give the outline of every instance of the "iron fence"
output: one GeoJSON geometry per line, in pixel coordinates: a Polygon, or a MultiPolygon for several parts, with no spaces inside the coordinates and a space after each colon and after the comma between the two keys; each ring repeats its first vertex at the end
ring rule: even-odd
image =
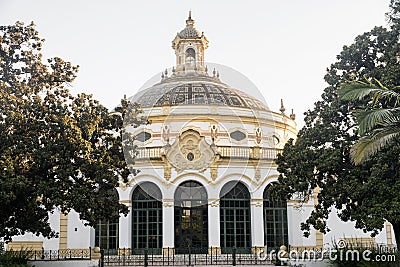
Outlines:
{"type": "Polygon", "coordinates": [[[262,259],[255,253],[242,254],[240,249],[232,249],[232,253],[221,254],[221,248],[209,248],[208,253],[204,253],[204,249],[189,248],[188,253],[177,254],[174,248],[165,248],[161,251],[160,249],[137,249],[101,250],[102,258],[101,256],[100,266],[161,266],[182,266],[205,265],[230,265],[234,266],[239,265],[271,265],[271,259],[262,259]]]}
{"type": "Polygon", "coordinates": [[[28,260],[32,261],[36,261],[41,260],[39,261],[71,260],[88,260],[92,258],[91,248],[86,249],[71,249],[49,250],[34,250],[24,249],[26,250],[5,251],[4,253],[17,257],[22,257],[28,260]]]}

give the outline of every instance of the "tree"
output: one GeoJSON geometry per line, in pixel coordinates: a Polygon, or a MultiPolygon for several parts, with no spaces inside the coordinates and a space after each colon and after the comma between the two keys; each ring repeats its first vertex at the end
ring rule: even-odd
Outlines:
{"type": "Polygon", "coordinates": [[[329,214],[335,208],[340,219],[344,221],[354,221],[356,227],[375,235],[383,228],[386,219],[393,225],[397,243],[400,244],[400,197],[398,193],[400,186],[400,178],[399,174],[400,164],[398,157],[400,150],[399,143],[395,140],[378,154],[375,158],[356,166],[352,163],[350,155],[350,148],[359,138],[356,122],[350,111],[356,107],[366,104],[362,101],[342,101],[338,98],[337,91],[340,84],[346,81],[368,77],[379,80],[391,88],[400,84],[400,67],[398,63],[400,28],[400,22],[396,19],[400,13],[399,0],[392,0],[390,6],[389,20],[391,24],[389,28],[376,27],[370,31],[356,37],[352,45],[343,47],[343,51],[337,56],[337,61],[328,68],[324,80],[330,85],[324,90],[321,100],[315,103],[314,109],[305,112],[305,126],[299,131],[296,142],[290,140],[285,146],[282,154],[278,156],[279,183],[275,187],[275,194],[288,199],[298,192],[303,193],[305,200],[312,196],[315,189],[319,187],[318,203],[307,220],[300,225],[305,237],[309,235],[311,225],[324,233],[330,230],[327,221],[329,214]]]}
{"type": "MultiPolygon", "coordinates": [[[[114,113],[110,114],[107,109],[89,95],[83,94],[74,97],[69,93],[68,86],[76,76],[78,67],[57,57],[48,59],[46,64],[42,62],[41,50],[44,40],[40,38],[33,24],[28,25],[19,22],[10,26],[0,26],[0,215],[0,236],[7,240],[11,240],[12,236],[30,232],[47,237],[54,237],[58,234],[49,225],[49,214],[57,210],[66,213],[72,209],[78,212],[81,219],[93,226],[99,219],[111,219],[119,217],[119,213],[127,214],[128,210],[126,206],[112,200],[111,196],[120,179],[127,179],[129,172],[127,168],[122,150],[121,134],[123,122],[122,115],[126,113],[129,104],[125,99],[114,113]]],[[[139,125],[142,121],[139,117],[135,122],[139,125]]]]}
{"type": "Polygon", "coordinates": [[[366,160],[373,155],[378,152],[381,148],[400,135],[400,94],[398,93],[399,87],[391,89],[385,87],[378,80],[375,85],[372,81],[364,82],[359,80],[349,83],[342,84],[338,91],[340,99],[353,101],[360,100],[364,100],[369,96],[368,105],[360,109],[354,110],[358,123],[359,134],[362,136],[354,145],[351,150],[351,156],[355,163],[358,164],[366,160]]]}

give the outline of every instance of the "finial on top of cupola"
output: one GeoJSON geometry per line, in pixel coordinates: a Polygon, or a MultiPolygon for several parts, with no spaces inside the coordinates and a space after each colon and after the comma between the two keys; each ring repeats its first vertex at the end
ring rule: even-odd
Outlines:
{"type": "Polygon", "coordinates": [[[280,110],[283,115],[285,111],[286,110],[283,103],[283,99],[281,99],[281,106],[279,110],[280,110]]]}
{"type": "Polygon", "coordinates": [[[191,10],[189,10],[189,15],[187,20],[186,21],[186,27],[193,27],[194,23],[194,21],[191,16],[191,10]]]}

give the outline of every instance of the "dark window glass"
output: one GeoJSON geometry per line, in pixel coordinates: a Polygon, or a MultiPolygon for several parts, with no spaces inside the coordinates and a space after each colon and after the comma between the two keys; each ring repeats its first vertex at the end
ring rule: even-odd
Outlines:
{"type": "Polygon", "coordinates": [[[225,184],[220,193],[220,235],[221,249],[222,253],[232,253],[233,247],[236,247],[238,253],[251,253],[251,231],[250,208],[250,195],[248,190],[241,182],[232,181],[225,184]]]}
{"type": "Polygon", "coordinates": [[[230,137],[235,140],[237,141],[241,141],[245,139],[246,138],[246,134],[238,130],[235,131],[230,133],[230,137]]]}
{"type": "Polygon", "coordinates": [[[136,187],[132,196],[132,254],[140,254],[144,253],[144,249],[147,248],[151,250],[151,253],[160,254],[162,250],[162,195],[160,189],[155,184],[148,182],[144,182],[136,187]]]}
{"type": "Polygon", "coordinates": [[[242,105],[238,98],[236,97],[230,97],[231,103],[235,106],[241,106],[242,105]]]}
{"type": "Polygon", "coordinates": [[[208,253],[208,210],[207,203],[208,199],[206,190],[200,183],[193,181],[188,181],[180,185],[175,192],[175,251],[177,254],[184,253],[188,253],[190,247],[191,253],[208,253]]]}
{"type": "Polygon", "coordinates": [[[144,142],[150,139],[153,136],[150,133],[144,131],[140,132],[140,133],[136,135],[136,140],[141,141],[139,142],[144,142]]]}
{"type": "Polygon", "coordinates": [[[288,246],[288,235],[287,212],[287,205],[286,200],[282,199],[277,199],[271,198],[270,192],[271,188],[271,185],[268,185],[264,191],[263,197],[264,213],[264,229],[265,235],[264,242],[268,250],[277,249],[282,245],[288,246]]]}
{"type": "MultiPolygon", "coordinates": [[[[111,250],[108,253],[116,253],[118,248],[119,242],[118,244],[119,238],[119,220],[117,219],[112,221],[108,220],[99,220],[95,227],[95,245],[103,249],[111,250]]],[[[109,197],[115,200],[119,200],[118,192],[115,190],[109,197]]]]}

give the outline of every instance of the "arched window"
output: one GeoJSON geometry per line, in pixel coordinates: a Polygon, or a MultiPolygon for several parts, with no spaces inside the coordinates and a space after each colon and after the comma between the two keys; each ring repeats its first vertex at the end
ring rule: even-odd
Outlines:
{"type": "Polygon", "coordinates": [[[238,253],[251,253],[251,234],[250,199],[250,194],[247,188],[241,182],[231,181],[224,185],[220,194],[220,235],[221,249],[222,253],[232,253],[232,248],[236,247],[238,253]]]}
{"type": "Polygon", "coordinates": [[[194,66],[196,57],[195,58],[195,54],[196,54],[194,49],[193,48],[189,48],[186,50],[185,57],[185,63],[190,66],[194,66]]]}
{"type": "Polygon", "coordinates": [[[132,254],[142,254],[145,248],[151,249],[151,253],[161,253],[162,249],[162,195],[160,189],[154,184],[150,182],[144,182],[136,187],[132,196],[132,254]]]}
{"type": "Polygon", "coordinates": [[[265,235],[264,242],[268,250],[276,249],[283,245],[288,246],[288,232],[287,209],[287,205],[286,200],[278,199],[271,198],[270,192],[272,185],[268,185],[265,189],[263,194],[264,216],[264,231],[265,235]]]}
{"type": "MultiPolygon", "coordinates": [[[[105,249],[109,250],[108,253],[113,253],[112,250],[116,252],[119,246],[119,220],[117,219],[112,221],[108,220],[99,220],[95,227],[95,246],[102,248],[100,249],[105,249]]],[[[118,191],[113,190],[113,194],[111,194],[113,200],[119,201],[118,191]]]]}
{"type": "Polygon", "coordinates": [[[188,253],[190,248],[190,253],[208,253],[208,209],[207,205],[208,199],[207,193],[204,187],[200,183],[193,181],[188,181],[180,184],[175,193],[175,253],[188,253]]]}

